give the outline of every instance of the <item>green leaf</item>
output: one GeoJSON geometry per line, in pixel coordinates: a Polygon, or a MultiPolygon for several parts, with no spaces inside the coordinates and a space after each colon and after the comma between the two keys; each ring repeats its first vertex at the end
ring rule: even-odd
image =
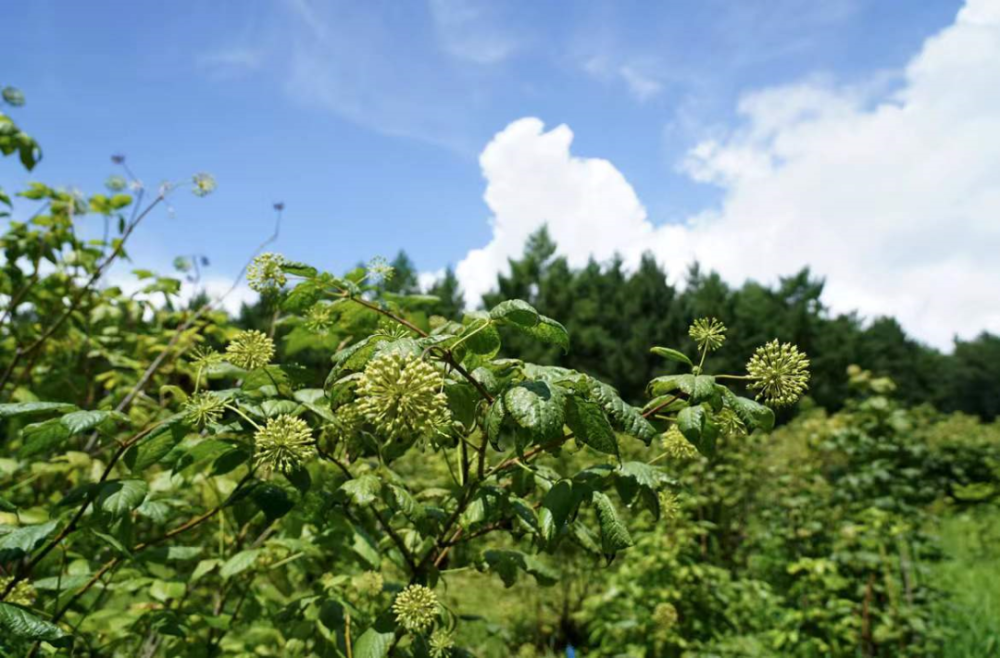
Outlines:
{"type": "Polygon", "coordinates": [[[562,530],[574,509],[578,501],[573,489],[572,482],[565,479],[557,482],[552,486],[542,499],[542,504],[539,514],[539,524],[541,535],[546,541],[550,541],[562,530]]]}
{"type": "Polygon", "coordinates": [[[518,299],[503,301],[490,310],[489,314],[492,319],[503,324],[511,324],[526,328],[531,328],[538,324],[539,320],[539,313],[528,303],[518,299]]]}
{"type": "Polygon", "coordinates": [[[17,511],[18,507],[1,496],[0,497],[0,512],[13,513],[17,511]]]}
{"type": "Polygon", "coordinates": [[[504,395],[504,409],[512,417],[519,427],[529,431],[534,442],[548,441],[563,435],[565,395],[560,388],[543,381],[525,381],[507,390],[504,395]]]}
{"type": "Polygon", "coordinates": [[[375,501],[378,496],[381,489],[381,481],[377,476],[370,474],[365,474],[350,480],[341,485],[340,490],[344,491],[350,498],[355,505],[362,506],[367,505],[375,501]]]}
{"type": "Polygon", "coordinates": [[[28,554],[38,546],[59,526],[55,519],[43,524],[18,527],[0,536],[0,562],[13,560],[28,554]]]}
{"type": "Polygon", "coordinates": [[[545,343],[555,345],[561,348],[564,353],[568,353],[570,349],[570,337],[568,332],[564,326],[558,322],[541,314],[538,319],[538,323],[529,328],[518,325],[512,325],[527,334],[545,343]]]}
{"type": "Polygon", "coordinates": [[[44,641],[59,646],[68,646],[72,641],[72,637],[57,626],[36,616],[23,608],[13,605],[0,602],[0,630],[2,630],[2,637],[28,642],[44,641]]]}
{"type": "Polygon", "coordinates": [[[496,399],[487,412],[485,419],[485,427],[488,439],[491,444],[496,450],[500,450],[500,441],[503,424],[506,415],[502,397],[496,399]]]}
{"type": "Polygon", "coordinates": [[[600,405],[616,426],[622,431],[641,440],[648,446],[658,434],[655,428],[644,418],[639,410],[624,402],[614,388],[595,379],[588,377],[585,382],[589,397],[600,405]]]}
{"type": "Polygon", "coordinates": [[[387,658],[395,638],[395,626],[393,618],[390,613],[385,613],[354,642],[353,653],[354,658],[387,658]]]}
{"type": "Polygon", "coordinates": [[[679,429],[686,439],[696,446],[700,442],[705,423],[706,415],[704,409],[698,405],[686,407],[679,412],[677,418],[677,424],[679,429]]]}
{"type": "Polygon", "coordinates": [[[184,437],[186,430],[185,426],[180,422],[182,416],[178,415],[158,427],[138,443],[130,448],[123,457],[124,462],[133,473],[139,473],[163,459],[184,437]]]}
{"type": "Polygon", "coordinates": [[[72,434],[76,434],[91,430],[107,420],[111,419],[122,420],[128,420],[125,416],[117,412],[100,410],[82,410],[70,413],[62,417],[60,421],[72,434]]]}
{"type": "Polygon", "coordinates": [[[767,432],[773,428],[775,420],[774,412],[770,408],[751,399],[735,395],[727,388],[721,387],[723,391],[723,396],[727,405],[733,410],[749,429],[760,429],[767,432]]]}
{"type": "Polygon", "coordinates": [[[544,586],[550,586],[558,582],[558,574],[553,570],[532,556],[524,554],[520,551],[499,549],[485,551],[484,560],[488,569],[499,575],[507,589],[516,583],[519,570],[534,576],[538,584],[544,586]]]}
{"type": "Polygon", "coordinates": [[[224,563],[220,569],[220,576],[226,580],[246,571],[254,566],[262,549],[248,549],[235,554],[224,563]]]}
{"type": "Polygon", "coordinates": [[[462,332],[461,336],[466,337],[461,344],[468,351],[488,359],[493,358],[499,352],[501,345],[501,337],[488,314],[478,312],[466,314],[464,319],[465,327],[462,332]]]}
{"type": "Polygon", "coordinates": [[[689,366],[693,367],[693,363],[686,355],[679,351],[670,348],[660,347],[654,347],[649,351],[659,356],[685,364],[689,366]]]}
{"type": "Polygon", "coordinates": [[[619,450],[617,438],[611,425],[606,416],[598,404],[592,401],[574,396],[569,396],[566,407],[566,423],[573,432],[577,440],[602,453],[618,456],[619,450]]]}
{"type": "Polygon", "coordinates": [[[633,542],[627,528],[619,516],[616,508],[608,496],[601,492],[594,492],[592,498],[598,518],[601,532],[601,541],[602,551],[609,559],[618,551],[631,547],[633,542]]]}
{"type": "Polygon", "coordinates": [[[678,428],[689,442],[695,446],[701,454],[710,457],[714,455],[718,433],[718,429],[709,419],[703,407],[699,406],[689,406],[679,412],[677,419],[678,428]]]}
{"type": "Polygon", "coordinates": [[[295,504],[286,490],[276,484],[265,482],[254,488],[251,494],[251,498],[264,514],[267,521],[273,521],[284,516],[293,509],[295,504]]]}
{"type": "Polygon", "coordinates": [[[64,413],[76,409],[75,405],[66,403],[37,401],[35,402],[28,402],[0,404],[0,419],[25,415],[30,415],[54,413],[64,413]]]}
{"type": "Polygon", "coordinates": [[[148,493],[148,485],[144,480],[134,479],[127,480],[110,480],[101,484],[95,503],[96,508],[116,519],[124,517],[140,506],[148,493]]]}

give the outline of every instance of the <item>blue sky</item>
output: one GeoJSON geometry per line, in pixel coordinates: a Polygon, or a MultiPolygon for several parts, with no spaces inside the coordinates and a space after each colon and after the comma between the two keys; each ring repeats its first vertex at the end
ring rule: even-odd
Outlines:
{"type": "MultiPolygon", "coordinates": [[[[29,100],[16,119],[43,144],[45,159],[31,176],[20,176],[10,164],[0,169],[0,184],[11,190],[31,177],[96,192],[113,169],[107,156],[120,151],[147,185],[208,170],[219,180],[218,192],[205,200],[176,196],[173,216],[159,215],[145,226],[132,251],[137,259],[165,269],[176,254],[202,252],[211,257],[215,274],[230,277],[271,227],[271,202],[282,200],[287,206],[279,251],[336,271],[377,254],[391,256],[402,246],[428,272],[459,262],[495,237],[489,221],[498,211],[484,202],[484,173],[478,160],[492,138],[518,119],[537,116],[548,130],[565,123],[572,131],[572,157],[606,159],[633,190],[653,227],[681,223],[726,204],[727,185],[680,169],[693,148],[707,141],[729,139],[749,123],[740,101],[762,90],[805,84],[866,97],[862,104],[878,104],[908,84],[903,74],[928,39],[954,23],[962,2],[949,0],[672,0],[668,2],[481,2],[474,0],[391,2],[328,2],[323,0],[139,3],[12,0],[4,6],[3,83],[21,87],[29,100]]],[[[972,0],[992,11],[993,0],[972,0]]]]}

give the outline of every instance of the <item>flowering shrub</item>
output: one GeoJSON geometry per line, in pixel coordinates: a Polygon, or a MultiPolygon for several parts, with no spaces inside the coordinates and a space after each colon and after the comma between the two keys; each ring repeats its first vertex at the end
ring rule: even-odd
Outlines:
{"type": "MultiPolygon", "coordinates": [[[[623,507],[671,517],[679,508],[659,460],[713,455],[720,443],[771,429],[775,417],[768,404],[790,405],[806,390],[808,361],[793,347],[774,343],[763,346],[744,374],[709,374],[708,355],[724,345],[726,328],[716,319],[699,320],[691,329],[698,354],[653,346],[653,352],[689,370],[653,379],[645,407],[632,407],[609,385],[585,373],[503,357],[501,329],[568,351],[572,343],[563,325],[514,299],[454,320],[426,317],[430,297],[385,292],[394,270],[381,258],[342,277],[266,252],[247,266],[248,279],[277,309],[266,330],[237,330],[207,305],[176,311],[179,281],[140,270],[146,302],[99,285],[142,221],[181,187],[165,183],[150,199],[121,156],[114,156],[126,175],[109,180],[113,196],[85,196],[34,184],[19,196],[35,204],[29,220],[11,221],[0,242],[6,258],[0,273],[0,428],[0,631],[0,650],[11,655],[50,653],[62,648],[119,655],[202,655],[461,656],[456,631],[473,611],[451,608],[439,596],[455,573],[472,566],[507,587],[527,578],[548,586],[561,578],[552,554],[591,554],[610,563],[634,544],[623,507]],[[333,367],[319,375],[289,356],[294,341],[325,353],[333,367]],[[78,238],[75,223],[84,213],[104,217],[109,237],[95,241],[78,238]],[[568,451],[581,457],[583,468],[559,470],[550,457],[568,451]],[[763,403],[740,395],[745,385],[758,392],[763,403]]],[[[679,614],[666,600],[655,611],[659,630],[669,635],[679,614]]],[[[189,184],[197,197],[215,190],[213,177],[197,173],[189,184]]]]}

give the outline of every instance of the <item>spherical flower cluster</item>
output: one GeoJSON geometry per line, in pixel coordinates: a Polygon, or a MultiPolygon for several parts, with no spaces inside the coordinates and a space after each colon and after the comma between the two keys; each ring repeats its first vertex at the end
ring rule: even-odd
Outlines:
{"type": "Polygon", "coordinates": [[[654,609],[651,616],[652,620],[659,630],[668,630],[674,627],[678,620],[678,612],[673,604],[665,602],[657,605],[654,609]]]}
{"type": "MultiPolygon", "coordinates": [[[[28,581],[22,580],[17,583],[6,596],[4,603],[14,604],[28,607],[32,605],[36,598],[36,590],[28,581]]],[[[14,577],[10,576],[5,578],[0,578],[0,592],[5,591],[14,577]]]]}
{"type": "Polygon", "coordinates": [[[191,356],[191,362],[194,367],[201,368],[205,368],[220,363],[224,360],[223,356],[211,348],[204,348],[200,346],[194,349],[191,356]]]}
{"type": "Polygon", "coordinates": [[[287,277],[281,266],[285,263],[284,257],[278,254],[268,252],[257,255],[247,268],[246,276],[249,287],[259,293],[273,292],[284,286],[287,282],[287,277]]]}
{"type": "Polygon", "coordinates": [[[395,270],[384,257],[376,256],[369,261],[367,268],[367,278],[371,283],[376,284],[391,280],[395,274],[395,270]]]}
{"type": "Polygon", "coordinates": [[[438,629],[433,632],[430,638],[430,652],[431,658],[445,658],[451,654],[451,650],[454,646],[454,639],[452,633],[444,629],[438,629]]]}
{"type": "Polygon", "coordinates": [[[805,354],[801,353],[796,346],[787,343],[781,344],[775,340],[758,348],[746,367],[751,380],[750,389],[757,391],[757,398],[773,406],[784,406],[794,404],[806,390],[810,375],[808,370],[809,362],[805,354]]]}
{"type": "Polygon", "coordinates": [[[662,445],[667,454],[671,457],[678,460],[685,460],[694,458],[699,454],[696,447],[690,443],[676,426],[672,426],[663,436],[662,441],[662,445]]]}
{"type": "Polygon", "coordinates": [[[266,425],[255,433],[254,464],[264,472],[279,471],[287,474],[315,455],[312,432],[305,420],[285,414],[267,420],[266,425]]]}
{"type": "Polygon", "coordinates": [[[275,348],[273,340],[265,334],[256,330],[247,330],[239,333],[227,347],[226,355],[229,362],[238,367],[247,370],[254,370],[266,366],[274,356],[275,348]]]}
{"type": "Polygon", "coordinates": [[[362,599],[372,599],[381,594],[384,588],[384,581],[383,577],[379,572],[373,571],[368,571],[353,578],[352,581],[355,591],[362,599]]]}
{"type": "Polygon", "coordinates": [[[422,585],[415,584],[407,586],[397,597],[392,607],[397,622],[407,630],[414,633],[421,633],[433,624],[438,612],[438,600],[433,591],[422,585]]]}
{"type": "Polygon", "coordinates": [[[217,422],[223,415],[225,408],[225,400],[209,392],[201,392],[190,398],[185,406],[185,416],[188,422],[197,427],[203,427],[211,423],[217,422]]]}
{"type": "Polygon", "coordinates": [[[196,196],[203,197],[209,195],[216,189],[217,185],[213,176],[207,173],[202,172],[194,175],[192,178],[193,186],[193,192],[196,196]]]}
{"type": "Polygon", "coordinates": [[[746,427],[743,421],[736,412],[727,407],[724,408],[715,415],[715,421],[724,436],[733,437],[742,436],[746,434],[746,427]]]}
{"type": "Polygon", "coordinates": [[[332,305],[324,303],[312,305],[305,318],[304,325],[307,330],[316,333],[325,334],[332,328],[333,324],[334,309],[332,305]]]}
{"type": "Polygon", "coordinates": [[[681,510],[680,503],[676,495],[668,491],[662,491],[658,496],[661,518],[668,520],[676,519],[680,514],[681,510]]]}
{"type": "Polygon", "coordinates": [[[725,334],[727,330],[723,323],[714,318],[701,318],[694,321],[689,330],[690,337],[694,339],[700,349],[706,349],[711,352],[718,349],[725,343],[725,334]]]}
{"type": "Polygon", "coordinates": [[[110,175],[105,183],[106,188],[113,192],[120,192],[126,189],[128,183],[126,179],[119,175],[110,175]]]}
{"type": "Polygon", "coordinates": [[[382,433],[391,439],[404,435],[419,436],[427,435],[450,420],[447,398],[442,391],[443,383],[442,375],[431,365],[413,356],[391,353],[372,360],[365,369],[356,390],[358,411],[382,433]]]}

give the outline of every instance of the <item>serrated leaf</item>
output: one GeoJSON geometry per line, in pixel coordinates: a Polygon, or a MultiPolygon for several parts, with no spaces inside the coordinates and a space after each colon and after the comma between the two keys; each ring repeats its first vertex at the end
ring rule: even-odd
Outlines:
{"type": "Polygon", "coordinates": [[[766,406],[748,398],[738,396],[721,386],[726,405],[731,408],[750,430],[757,429],[769,431],[773,428],[775,419],[773,410],[766,406]]]}
{"type": "Polygon", "coordinates": [[[650,350],[653,354],[694,367],[693,363],[686,355],[679,351],[674,349],[662,347],[654,347],[650,350]]]}
{"type": "Polygon", "coordinates": [[[228,579],[246,571],[254,566],[262,549],[250,549],[241,551],[230,558],[224,563],[220,569],[220,576],[224,579],[228,579]]]}
{"type": "Polygon", "coordinates": [[[601,407],[595,402],[575,396],[570,396],[567,401],[566,408],[566,424],[573,432],[577,440],[602,453],[619,456],[619,449],[617,438],[611,425],[601,407]]]}
{"type": "Polygon", "coordinates": [[[363,506],[375,501],[377,498],[381,489],[381,481],[377,476],[369,474],[365,474],[347,481],[339,488],[346,493],[355,505],[363,506]]]}
{"type": "Polygon", "coordinates": [[[58,402],[52,402],[37,401],[33,402],[10,403],[0,404],[0,419],[25,415],[31,415],[53,413],[64,413],[76,409],[75,405],[58,402]]]}
{"type": "Polygon", "coordinates": [[[490,310],[489,314],[492,319],[503,324],[511,324],[516,325],[520,328],[531,328],[538,324],[539,320],[539,313],[528,303],[518,299],[512,299],[500,303],[490,310]]]}
{"type": "Polygon", "coordinates": [[[395,638],[395,625],[391,616],[387,613],[378,619],[375,624],[358,637],[353,646],[353,658],[387,658],[395,638]]]}
{"type": "Polygon", "coordinates": [[[700,442],[702,432],[704,428],[706,416],[704,409],[698,405],[686,407],[679,412],[677,418],[677,424],[678,428],[687,440],[696,445],[700,442]]]}
{"type": "Polygon", "coordinates": [[[112,480],[101,483],[95,503],[95,508],[107,514],[116,519],[124,517],[140,506],[148,493],[148,485],[144,480],[131,479],[127,480],[112,480]]]}
{"type": "Polygon", "coordinates": [[[570,337],[568,332],[562,324],[554,320],[543,315],[539,315],[537,324],[531,327],[523,327],[519,325],[512,325],[527,334],[545,343],[555,345],[561,348],[564,353],[568,353],[570,349],[570,337]]]}
{"type": "Polygon", "coordinates": [[[624,402],[612,387],[597,380],[588,377],[584,383],[590,398],[599,404],[612,421],[613,425],[623,432],[635,437],[649,445],[657,435],[656,429],[644,418],[639,410],[624,402]]]}
{"type": "Polygon", "coordinates": [[[59,646],[66,646],[73,639],[59,627],[36,616],[27,610],[17,606],[0,602],[0,629],[3,637],[28,642],[44,641],[59,646]]]}
{"type": "Polygon", "coordinates": [[[17,559],[31,552],[38,546],[57,528],[58,523],[55,519],[46,523],[19,527],[0,535],[0,562],[4,562],[17,559]]]}
{"type": "Polygon", "coordinates": [[[594,492],[592,498],[593,503],[597,514],[601,532],[601,547],[605,556],[612,556],[618,551],[631,547],[633,542],[627,528],[621,519],[613,503],[607,495],[601,492],[594,492]]]}
{"type": "Polygon", "coordinates": [[[530,432],[534,442],[545,442],[563,435],[565,395],[560,388],[543,381],[526,381],[508,389],[504,395],[504,408],[519,427],[530,432]]]}
{"type": "Polygon", "coordinates": [[[533,576],[538,584],[544,586],[549,586],[558,582],[558,574],[546,565],[533,557],[520,551],[500,549],[492,549],[484,552],[484,560],[489,570],[499,575],[507,589],[515,584],[520,570],[533,576]]]}

